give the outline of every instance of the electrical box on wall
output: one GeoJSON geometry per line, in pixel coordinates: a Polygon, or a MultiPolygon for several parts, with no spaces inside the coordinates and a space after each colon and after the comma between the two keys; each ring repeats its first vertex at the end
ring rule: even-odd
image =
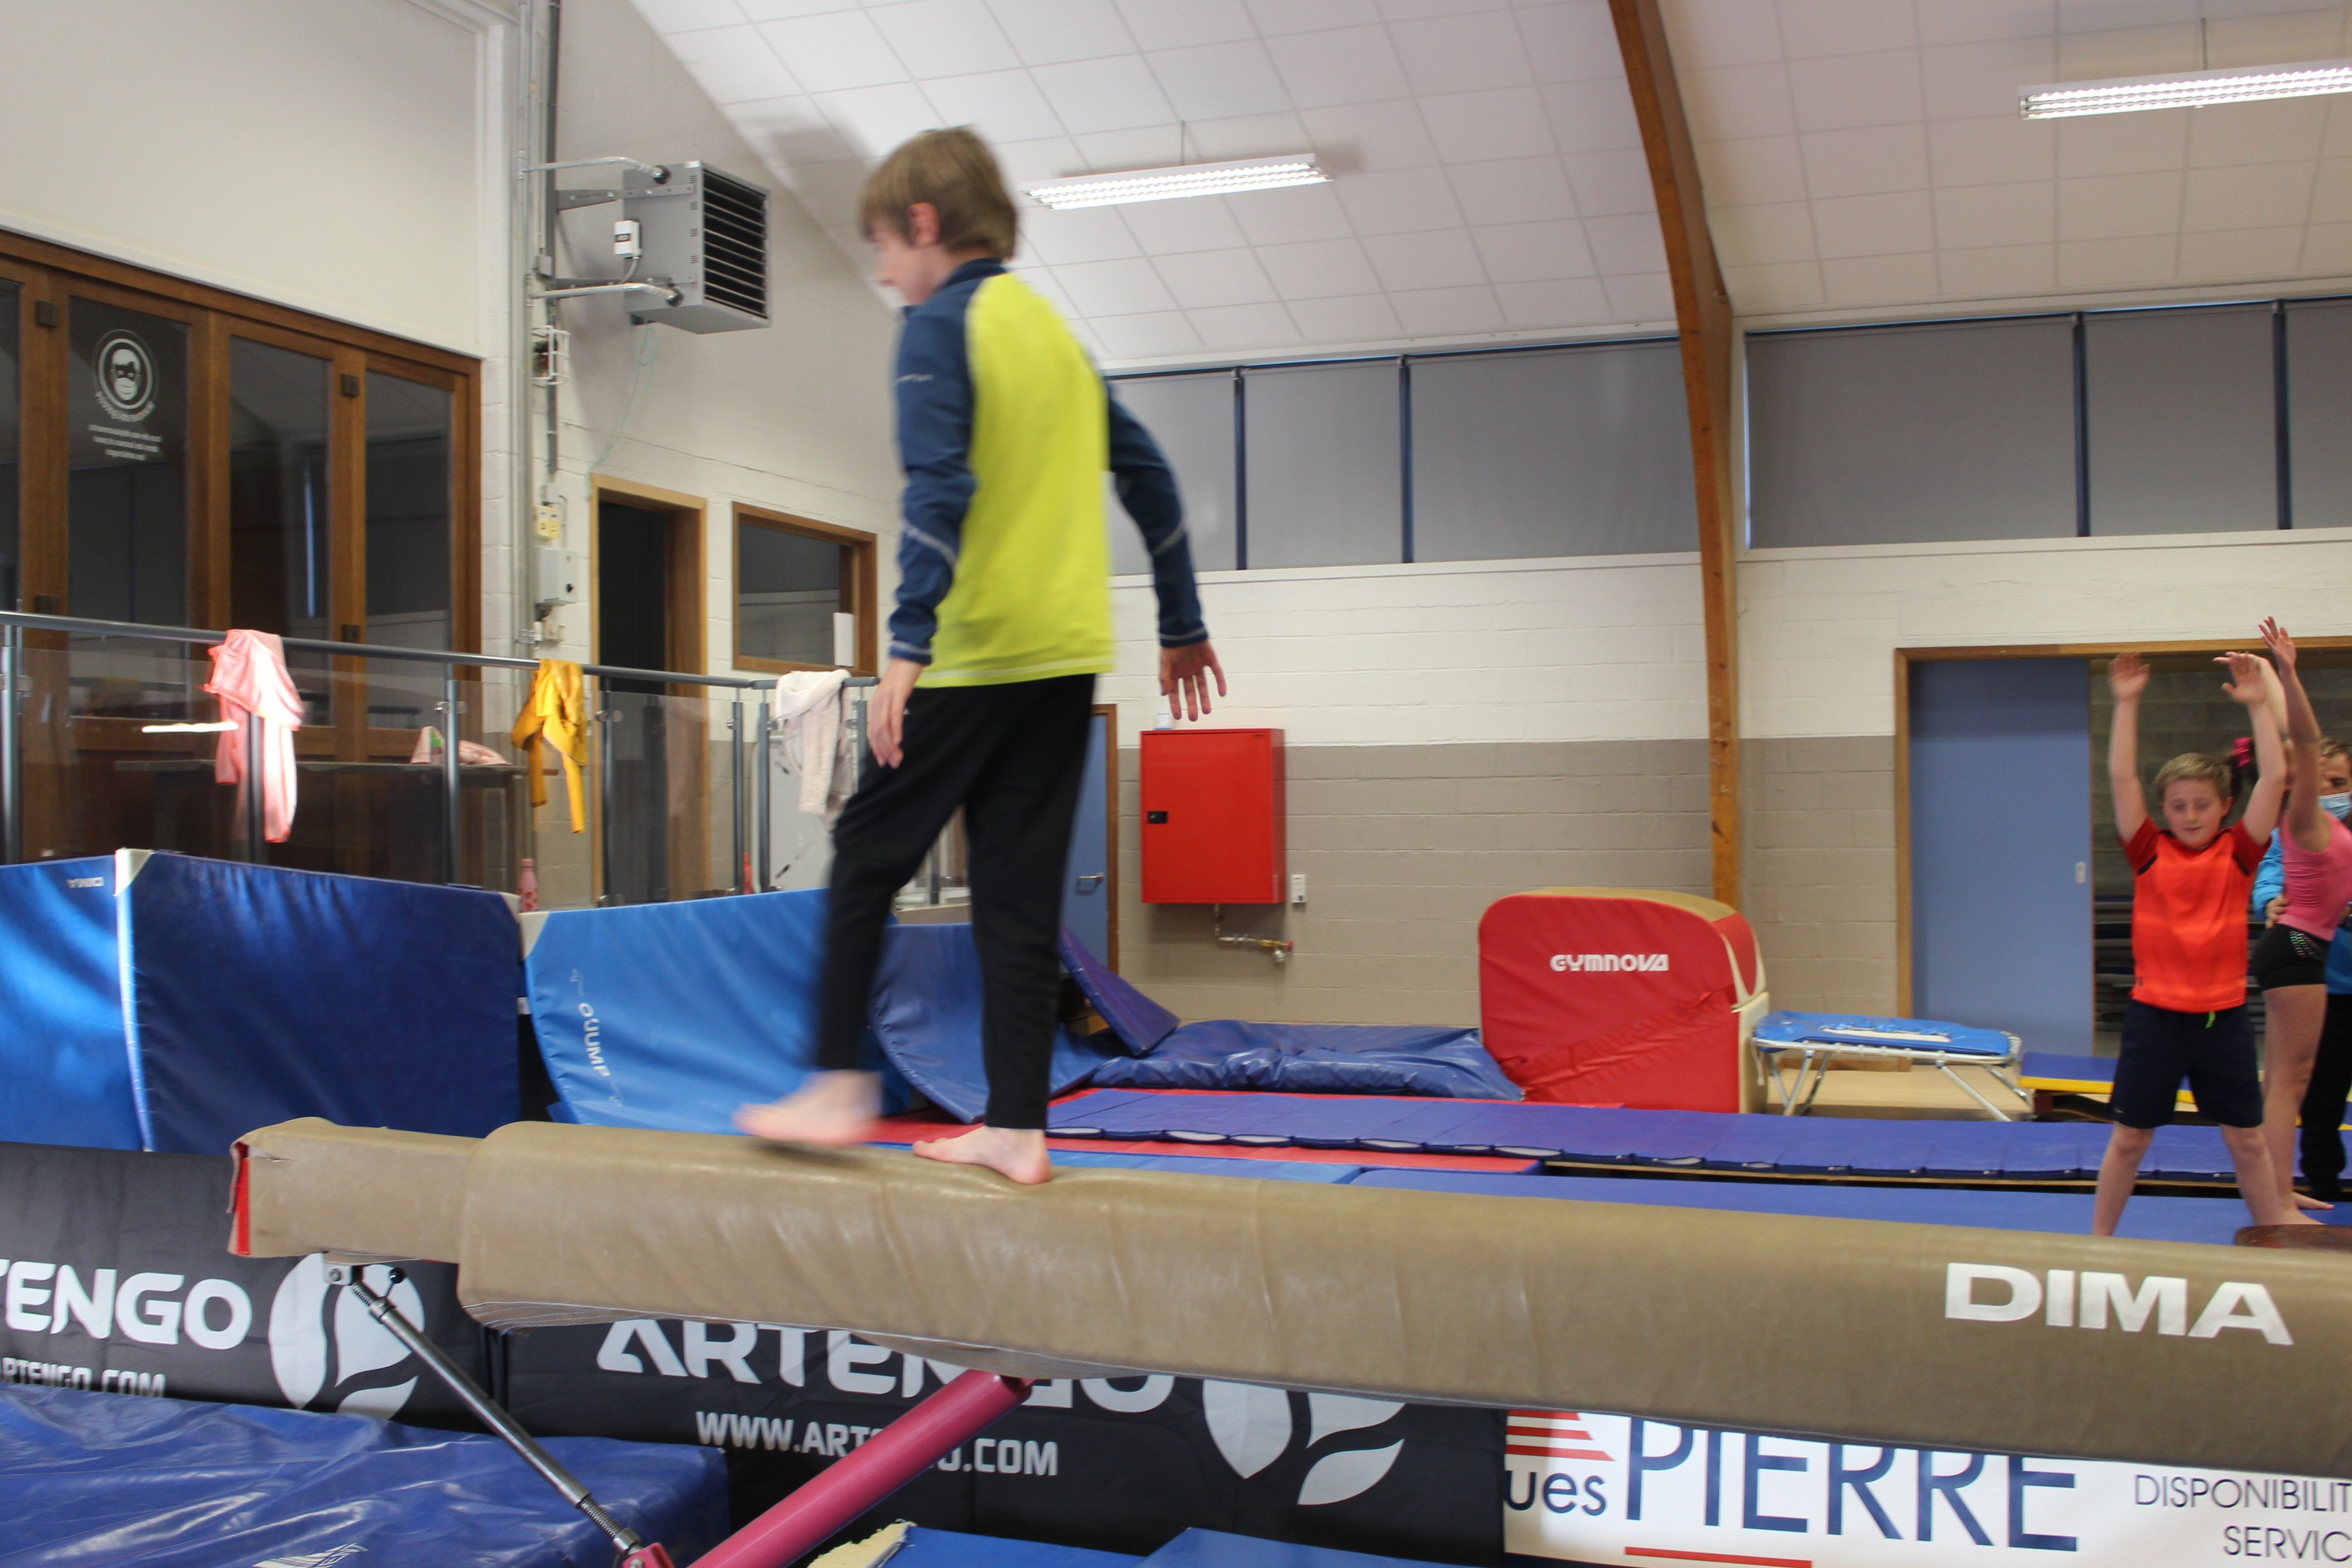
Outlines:
{"type": "Polygon", "coordinates": [[[1149,730],[1140,736],[1142,900],[1145,903],[1279,904],[1286,894],[1286,789],[1283,731],[1275,729],[1149,730]]]}
{"type": "Polygon", "coordinates": [[[533,594],[537,613],[542,617],[555,605],[579,603],[586,584],[586,559],[583,552],[550,545],[537,545],[532,548],[533,594]]]}

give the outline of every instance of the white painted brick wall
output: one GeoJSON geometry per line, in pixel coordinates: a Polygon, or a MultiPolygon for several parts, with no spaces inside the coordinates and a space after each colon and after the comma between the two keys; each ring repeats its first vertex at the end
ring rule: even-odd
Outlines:
{"type": "Polygon", "coordinates": [[[1743,732],[1752,738],[1893,734],[1893,651],[1898,647],[2252,637],[2258,617],[2272,613],[2306,635],[2340,635],[2352,628],[2352,529],[2172,536],[1750,551],[1739,563],[1743,732]]]}

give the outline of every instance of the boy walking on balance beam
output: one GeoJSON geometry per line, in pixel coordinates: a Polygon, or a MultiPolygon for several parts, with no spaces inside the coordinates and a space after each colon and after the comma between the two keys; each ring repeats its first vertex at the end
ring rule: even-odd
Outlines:
{"type": "Polygon", "coordinates": [[[908,303],[896,377],[904,527],[889,662],[869,703],[873,769],[836,826],[816,1072],[787,1099],[738,1111],[741,1129],[766,1139],[839,1146],[864,1142],[879,1108],[879,1075],[858,1068],[872,985],[890,904],[960,806],[970,836],[973,932],[983,972],[983,1052],[991,1094],[982,1127],[914,1147],[919,1156],[986,1166],[1024,1184],[1051,1176],[1044,1133],[1059,977],[1055,943],[1069,837],[1086,757],[1095,677],[1114,666],[1102,475],[1108,468],[1150,552],[1159,606],[1160,689],[1182,718],[1200,718],[1226,688],[1202,618],[1175,479],[1150,435],[1122,408],[1055,311],[1004,268],[1016,239],[1016,213],[992,153],[968,129],[926,132],[898,148],[865,186],[860,216],[879,257],[878,276],[908,303]]]}

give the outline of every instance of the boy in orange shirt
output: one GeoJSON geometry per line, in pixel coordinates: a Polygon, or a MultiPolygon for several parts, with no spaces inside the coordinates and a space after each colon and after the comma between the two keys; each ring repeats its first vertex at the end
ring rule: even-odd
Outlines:
{"type": "Polygon", "coordinates": [[[2188,1080],[2200,1112],[2221,1125],[2244,1198],[2257,1225],[2292,1224],[2302,1217],[2282,1202],[2262,1128],[2264,1107],[2252,1035],[2244,1006],[2248,953],[2246,910],[2252,879],[2278,816],[2284,784],[2283,748],[2267,700],[2263,661],[2247,653],[2223,655],[2232,678],[2224,689],[2249,710],[2260,773],[2241,823],[2222,828],[2231,804],[2231,772],[2225,763],[2194,752],[2173,758],[2157,773],[2156,792],[2164,828],[2150,818],[2137,772],[2137,713],[2150,674],[2137,654],[2124,653],[2112,661],[2107,674],[2116,702],[2107,763],[2117,831],[2135,873],[2133,916],[2134,988],[2126,1013],[2111,1104],[2116,1121],[2098,1174],[2094,1234],[2113,1236],[2157,1128],[2172,1121],[2179,1083],[2188,1080]]]}

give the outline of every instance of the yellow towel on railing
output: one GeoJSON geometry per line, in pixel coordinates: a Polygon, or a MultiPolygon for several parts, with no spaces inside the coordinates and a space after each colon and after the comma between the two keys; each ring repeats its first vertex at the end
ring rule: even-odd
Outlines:
{"type": "Polygon", "coordinates": [[[570,660],[541,659],[525,708],[510,732],[513,742],[524,750],[532,806],[544,805],[547,795],[540,743],[542,740],[561,756],[568,793],[572,831],[584,832],[585,818],[583,769],[585,759],[586,720],[581,664],[570,660]]]}

